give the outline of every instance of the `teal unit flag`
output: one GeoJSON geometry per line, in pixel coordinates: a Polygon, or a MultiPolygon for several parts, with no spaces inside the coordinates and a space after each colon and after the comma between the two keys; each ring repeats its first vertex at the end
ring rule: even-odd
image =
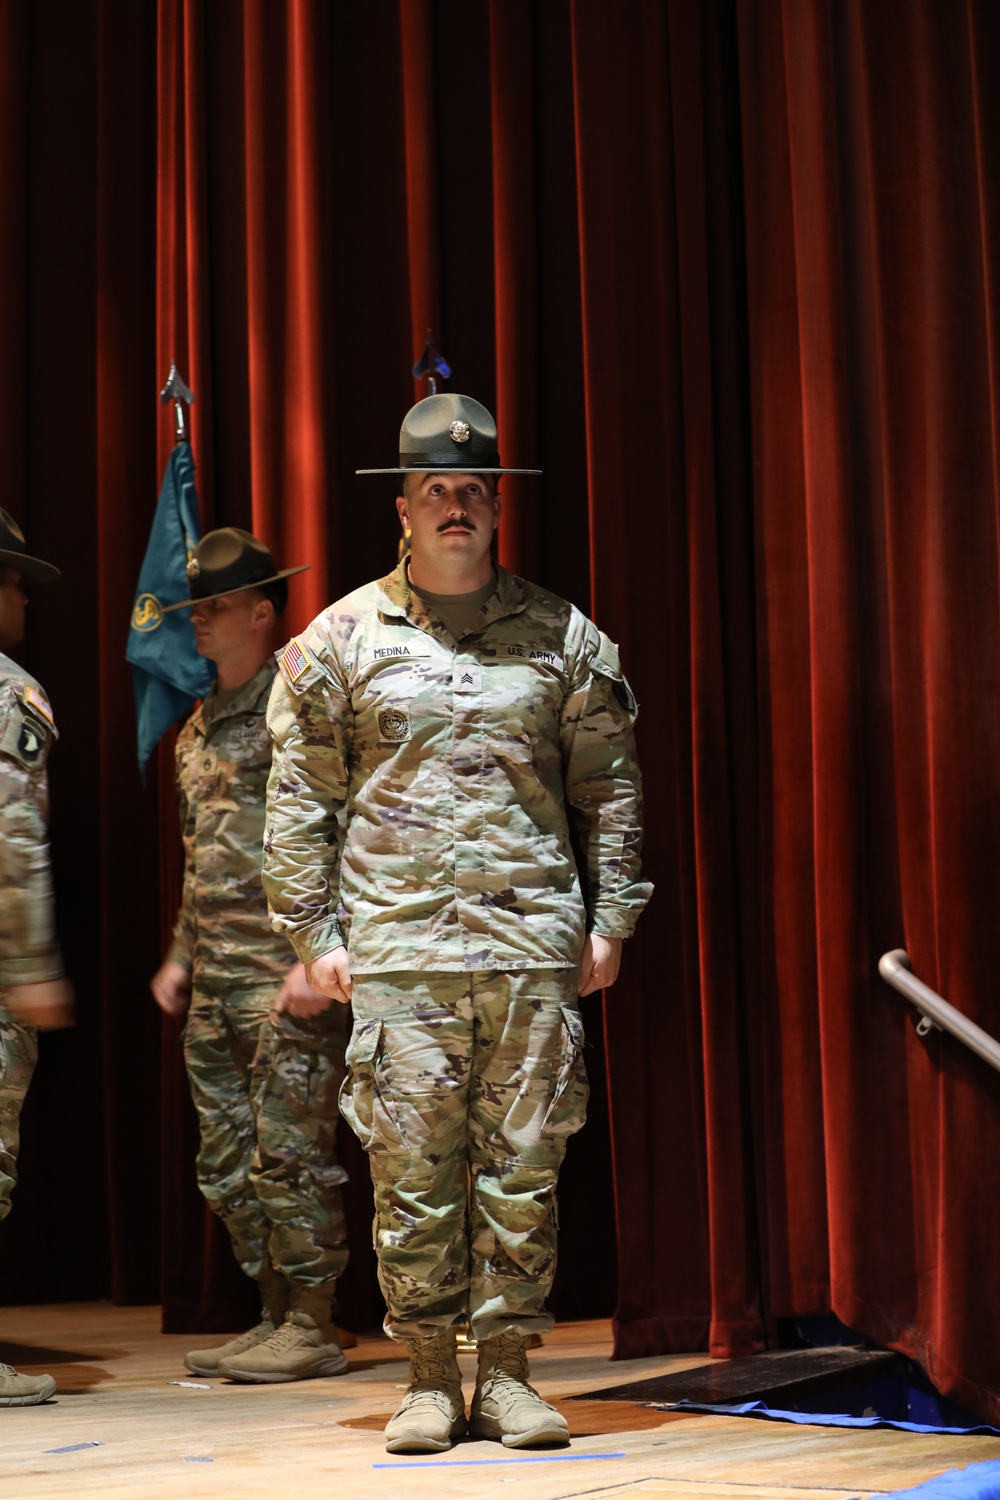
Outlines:
{"type": "Polygon", "coordinates": [[[197,654],[189,613],[185,610],[164,614],[164,606],[190,597],[186,565],[201,535],[199,509],[190,444],[184,441],[173,448],[165,471],[151,532],[140,575],[132,613],[126,657],[132,667],[136,697],[139,769],[143,779],[150,754],[161,737],[210,687],[214,676],[207,662],[197,654]]]}

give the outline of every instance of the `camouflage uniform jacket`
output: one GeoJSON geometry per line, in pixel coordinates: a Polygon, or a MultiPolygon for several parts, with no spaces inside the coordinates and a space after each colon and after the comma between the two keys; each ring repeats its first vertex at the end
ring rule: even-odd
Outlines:
{"type": "Polygon", "coordinates": [[[633,738],[634,700],[619,667],[617,649],[575,606],[500,569],[498,587],[458,640],[409,587],[403,565],[386,579],[367,585],[327,609],[283,651],[267,715],[276,751],[269,786],[263,874],[276,928],[286,932],[305,962],[347,941],[353,972],[501,970],[576,966],[587,929],[607,936],[628,937],[652,889],[640,881],[641,793],[633,738]],[[587,874],[583,893],[571,842],[571,822],[587,874]],[[346,813],[345,832],[338,841],[337,814],[346,813]]]}
{"type": "Polygon", "coordinates": [[[215,688],[188,719],[177,740],[176,765],[185,860],[182,902],[169,958],[191,969],[195,988],[234,989],[282,981],[295,957],[286,939],[271,929],[260,872],[264,826],[266,785],[271,763],[271,742],[266,728],[265,711],[276,668],[269,660],[233,698],[219,707],[215,688]]]}
{"type": "Polygon", "coordinates": [[[37,681],[6,656],[0,653],[0,990],[15,984],[31,984],[62,977],[63,967],[55,935],[52,884],[48,839],[48,791],[45,767],[50,747],[57,734],[48,701],[37,681]]]}

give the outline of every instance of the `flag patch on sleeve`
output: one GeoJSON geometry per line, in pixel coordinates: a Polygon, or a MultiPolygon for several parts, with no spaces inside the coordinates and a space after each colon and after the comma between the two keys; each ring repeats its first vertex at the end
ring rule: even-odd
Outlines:
{"type": "Polygon", "coordinates": [[[47,721],[50,726],[54,727],[54,718],[52,710],[46,698],[32,686],[27,686],[25,690],[25,702],[33,708],[47,721]]]}
{"type": "Polygon", "coordinates": [[[297,639],[293,638],[286,646],[281,655],[280,662],[282,670],[288,681],[293,685],[307,672],[311,664],[310,660],[303,651],[297,639]]]}

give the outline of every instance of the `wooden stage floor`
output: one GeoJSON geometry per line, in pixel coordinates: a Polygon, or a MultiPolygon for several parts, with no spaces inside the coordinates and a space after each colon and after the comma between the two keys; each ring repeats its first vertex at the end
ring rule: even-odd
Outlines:
{"type": "MultiPolygon", "coordinates": [[[[624,1402],[564,1401],[569,1396],[706,1362],[703,1354],[610,1364],[610,1326],[601,1322],[561,1325],[532,1356],[533,1380],[568,1415],[573,1439],[570,1449],[515,1455],[492,1443],[464,1442],[448,1454],[417,1457],[385,1454],[380,1430],[398,1401],[406,1367],[395,1346],[381,1337],[366,1338],[349,1354],[350,1372],[336,1379],[267,1387],[201,1381],[185,1372],[180,1358],[187,1345],[214,1340],[159,1335],[159,1309],[83,1304],[0,1310],[0,1357],[29,1372],[50,1372],[59,1380],[59,1395],[44,1407],[0,1409],[0,1495],[6,1500],[99,1496],[114,1500],[217,1497],[396,1500],[513,1495],[523,1500],[633,1496],[695,1500],[837,1500],[906,1488],[953,1467],[1000,1458],[1000,1438],[924,1437],[892,1431],[835,1430],[712,1416],[679,1416],[624,1402]],[[172,1383],[185,1380],[211,1388],[193,1389],[172,1383]]],[[[474,1358],[462,1356],[470,1397],[474,1358]]]]}

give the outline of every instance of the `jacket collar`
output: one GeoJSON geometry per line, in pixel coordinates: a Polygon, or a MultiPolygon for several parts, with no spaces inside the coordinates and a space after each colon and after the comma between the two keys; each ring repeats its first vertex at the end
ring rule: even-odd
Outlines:
{"type": "Polygon", "coordinates": [[[203,728],[227,718],[244,714],[254,709],[262,696],[268,693],[277,669],[274,657],[269,657],[248,682],[244,684],[232,698],[216,710],[218,683],[214,683],[209,693],[195,712],[203,728]]]}
{"type": "MultiPolygon", "coordinates": [[[[379,613],[384,617],[404,618],[417,627],[434,635],[451,639],[449,631],[411,586],[403,559],[391,575],[381,581],[381,593],[378,603],[379,613]]],[[[467,635],[477,632],[496,620],[521,612],[527,605],[527,589],[524,581],[497,564],[497,587],[463,633],[467,635]]]]}

